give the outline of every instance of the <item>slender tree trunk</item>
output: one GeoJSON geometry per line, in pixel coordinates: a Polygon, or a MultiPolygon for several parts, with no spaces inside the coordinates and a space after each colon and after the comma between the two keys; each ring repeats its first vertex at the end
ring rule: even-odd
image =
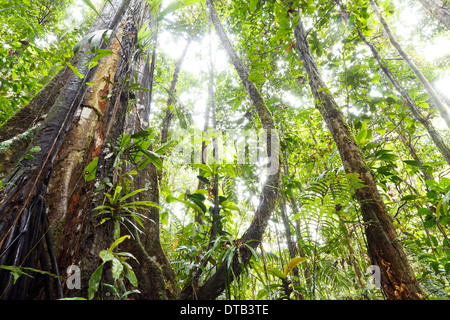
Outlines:
{"type": "Polygon", "coordinates": [[[322,80],[318,68],[310,50],[302,20],[299,19],[298,25],[294,27],[294,33],[299,54],[309,78],[309,82],[316,106],[324,118],[337,146],[345,169],[347,173],[356,173],[362,180],[366,187],[359,189],[355,191],[356,197],[360,204],[363,218],[367,224],[366,233],[369,253],[373,264],[379,266],[381,271],[381,283],[389,299],[423,299],[423,295],[401,245],[398,241],[392,220],[380,195],[373,177],[364,161],[364,157],[353,136],[345,122],[341,113],[335,101],[322,80]]]}
{"type": "MultiPolygon", "coordinates": [[[[291,237],[289,217],[282,212],[286,210],[287,202],[289,201],[292,212],[292,215],[296,215],[298,211],[297,205],[294,196],[289,196],[286,194],[286,199],[283,198],[284,195],[282,195],[279,202],[280,208],[282,214],[283,224],[285,225],[287,241],[288,241],[288,248],[290,255],[290,259],[294,258],[297,253],[303,258],[307,257],[306,256],[304,249],[301,244],[302,236],[300,230],[300,220],[295,220],[295,228],[294,228],[297,239],[295,242],[291,237]],[[289,225],[289,232],[287,229],[289,225]]],[[[304,271],[304,275],[308,291],[311,287],[311,281],[310,268],[309,264],[306,260],[303,265],[304,271]]],[[[286,147],[285,151],[283,164],[284,174],[288,179],[288,181],[291,181],[291,175],[289,171],[289,162],[288,164],[289,155],[286,147]]],[[[281,136],[286,144],[284,132],[284,128],[282,123],[280,123],[281,131],[281,136]]],[[[296,266],[293,271],[294,275],[298,277],[298,269],[296,266]]],[[[303,299],[302,295],[299,292],[298,297],[301,299],[303,299]]]]}
{"type": "Polygon", "coordinates": [[[445,121],[449,129],[450,127],[450,111],[447,105],[443,102],[427,79],[405,51],[397,41],[394,35],[390,29],[387,23],[374,0],[369,0],[372,8],[379,20],[391,43],[419,80],[432,100],[439,112],[441,116],[445,121]]]}
{"type": "Polygon", "coordinates": [[[217,33],[243,84],[248,93],[253,106],[261,122],[264,129],[268,131],[267,138],[267,155],[273,159],[270,167],[271,173],[264,184],[260,203],[249,227],[239,239],[234,244],[237,248],[230,271],[223,265],[218,267],[214,275],[212,276],[194,293],[190,286],[181,294],[181,299],[215,299],[223,292],[227,284],[240,275],[243,269],[249,262],[252,256],[251,252],[244,244],[248,245],[255,249],[260,244],[269,219],[274,209],[278,195],[279,177],[279,146],[278,135],[272,131],[275,127],[274,120],[264,101],[263,97],[253,83],[248,80],[248,72],[240,60],[230,42],[220,22],[212,0],[207,0],[208,13],[217,33]]]}
{"type": "MultiPolygon", "coordinates": [[[[215,105],[214,92],[214,73],[212,57],[212,49],[211,51],[212,43],[211,22],[209,19],[208,24],[209,46],[208,50],[209,66],[209,74],[208,91],[209,99],[206,107],[205,114],[203,132],[204,136],[208,134],[209,124],[212,117],[214,131],[216,128],[215,105]],[[215,112],[210,112],[212,108],[215,112]]],[[[207,164],[207,148],[206,141],[202,138],[201,151],[201,164],[207,164]]],[[[203,224],[201,213],[196,213],[195,220],[197,224],[203,224]]],[[[198,185],[198,189],[204,189],[205,183],[201,180],[199,180],[198,185]]],[[[201,174],[203,170],[199,168],[199,174],[201,174]]]]}
{"type": "MultiPolygon", "coordinates": [[[[401,124],[396,124],[394,120],[393,123],[397,128],[397,131],[403,144],[407,147],[411,156],[414,160],[415,161],[419,163],[423,163],[417,152],[416,148],[414,146],[411,142],[411,138],[409,139],[407,138],[405,134],[405,130],[401,124]]],[[[421,167],[420,168],[422,175],[424,183],[427,180],[434,180],[433,176],[430,175],[425,168],[421,167]]],[[[424,185],[428,188],[426,184],[424,185]]]]}
{"type": "MultiPolygon", "coordinates": [[[[408,106],[411,112],[418,122],[422,124],[427,131],[432,140],[438,149],[445,160],[450,164],[450,149],[446,144],[441,136],[430,122],[426,118],[422,116],[420,112],[420,108],[416,105],[414,101],[409,95],[406,89],[402,86],[398,80],[388,67],[384,64],[378,51],[375,47],[374,44],[369,41],[358,27],[354,23],[354,25],[359,36],[363,41],[369,48],[377,61],[381,69],[385,75],[387,77],[394,87],[401,95],[408,106]]],[[[346,8],[342,4],[339,0],[334,1],[340,6],[342,11],[348,13],[346,8]]]]}
{"type": "MultiPolygon", "coordinates": [[[[280,196],[279,204],[280,208],[281,215],[284,228],[286,241],[288,246],[289,258],[291,260],[295,258],[297,253],[297,247],[293,239],[291,229],[291,224],[288,216],[286,211],[286,203],[282,196],[280,196]]],[[[297,266],[292,269],[293,276],[298,278],[299,274],[299,270],[298,270],[297,266]]],[[[298,300],[303,300],[303,295],[299,292],[295,292],[295,295],[298,300]]],[[[292,282],[294,285],[298,285],[299,281],[297,280],[292,282]]],[[[299,256],[302,256],[301,252],[299,256]]]]}
{"type": "Polygon", "coordinates": [[[437,19],[448,29],[450,30],[450,7],[446,1],[444,0],[419,0],[422,4],[424,8],[428,11],[437,19]]]}
{"type": "Polygon", "coordinates": [[[181,70],[181,66],[187,53],[189,47],[192,39],[189,37],[187,44],[186,44],[182,53],[176,64],[169,91],[171,92],[167,101],[167,107],[165,112],[165,116],[163,120],[163,123],[161,131],[161,143],[163,144],[167,141],[168,137],[168,133],[170,129],[172,120],[174,115],[174,110],[175,106],[173,106],[174,103],[172,95],[176,95],[176,87],[178,80],[179,74],[181,70]]]}

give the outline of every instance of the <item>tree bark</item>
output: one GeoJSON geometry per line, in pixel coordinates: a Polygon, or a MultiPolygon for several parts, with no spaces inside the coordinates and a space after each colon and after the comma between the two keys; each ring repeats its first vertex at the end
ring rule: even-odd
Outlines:
{"type": "MultiPolygon", "coordinates": [[[[102,152],[109,133],[117,133],[110,129],[114,121],[117,129],[123,128],[123,120],[116,121],[117,108],[125,106],[126,111],[127,100],[120,89],[114,91],[110,99],[106,97],[112,90],[112,84],[101,79],[106,78],[122,87],[121,80],[128,71],[128,60],[131,56],[130,50],[134,45],[132,24],[122,19],[130,2],[126,0],[114,0],[104,4],[91,28],[90,32],[106,28],[114,30],[116,36],[111,41],[109,48],[114,54],[104,57],[96,68],[88,69],[86,63],[94,56],[83,53],[90,50],[87,42],[81,49],[73,63],[86,78],[82,79],[71,73],[30,146],[39,146],[41,151],[33,154],[34,158],[21,160],[9,175],[7,181],[15,183],[6,187],[2,193],[0,228],[1,264],[16,266],[38,268],[38,260],[42,258],[40,250],[42,235],[52,232],[44,223],[32,223],[39,220],[47,221],[46,205],[48,201],[50,223],[61,227],[56,233],[57,243],[64,245],[57,253],[59,265],[66,266],[78,263],[82,268],[82,292],[87,292],[89,278],[99,258],[97,253],[111,244],[110,227],[98,228],[91,214],[93,184],[83,184],[83,169],[87,163],[102,152]],[[67,170],[53,170],[59,167],[66,160],[67,170]],[[90,81],[95,83],[87,92],[86,83],[90,81]],[[52,191],[46,193],[49,186],[52,191]]],[[[2,299],[20,299],[29,298],[33,283],[26,276],[20,279],[12,286],[11,275],[2,270],[0,276],[2,299]]],[[[103,160],[103,178],[109,167],[103,160]]],[[[125,112],[119,112],[124,120],[125,112]]],[[[102,172],[101,165],[98,172],[102,172]]]]}
{"type": "Polygon", "coordinates": [[[374,0],[369,0],[372,8],[379,20],[391,43],[419,80],[430,97],[447,125],[448,128],[450,128],[450,111],[447,105],[443,102],[427,79],[405,51],[397,41],[394,35],[390,29],[387,23],[374,0]]]}
{"type": "MultiPolygon", "coordinates": [[[[359,36],[362,40],[369,48],[377,61],[381,69],[385,75],[387,77],[394,87],[401,95],[408,106],[415,119],[424,126],[435,145],[438,149],[445,160],[450,164],[450,150],[444,141],[441,136],[430,122],[426,118],[422,116],[420,112],[420,108],[416,105],[414,101],[409,95],[406,89],[401,85],[399,81],[394,75],[390,69],[384,64],[380,55],[374,44],[369,41],[358,27],[354,23],[354,25],[359,36]]],[[[341,8],[345,13],[347,10],[342,4],[339,0],[334,0],[341,8]]]]}
{"type": "Polygon", "coordinates": [[[428,11],[437,19],[449,30],[450,30],[450,8],[447,3],[447,5],[446,6],[446,1],[440,0],[420,0],[424,8],[428,11]]]}
{"type": "Polygon", "coordinates": [[[12,170],[19,160],[23,157],[34,135],[37,131],[45,118],[49,110],[53,105],[72,71],[67,67],[63,67],[57,74],[30,102],[20,109],[0,127],[0,139],[1,143],[0,156],[0,178],[2,179],[6,177],[8,173],[12,170]]]}
{"type": "Polygon", "coordinates": [[[423,299],[423,295],[401,245],[398,241],[392,220],[380,195],[373,177],[364,161],[364,157],[353,136],[345,122],[337,104],[321,78],[319,70],[310,50],[305,30],[301,18],[294,28],[294,33],[300,58],[308,75],[311,91],[315,100],[315,105],[322,115],[331,133],[339,151],[346,173],[357,173],[366,187],[355,190],[356,197],[360,204],[363,218],[367,224],[366,231],[369,253],[373,264],[379,266],[381,271],[381,283],[389,299],[423,299]]]}

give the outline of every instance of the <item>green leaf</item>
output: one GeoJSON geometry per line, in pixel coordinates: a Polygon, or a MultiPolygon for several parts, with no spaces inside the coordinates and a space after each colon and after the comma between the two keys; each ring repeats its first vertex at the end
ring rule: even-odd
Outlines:
{"type": "Polygon", "coordinates": [[[34,277],[27,273],[23,271],[20,267],[14,266],[9,266],[1,265],[0,268],[3,269],[7,270],[11,272],[13,276],[13,283],[15,284],[18,279],[21,275],[24,275],[29,277],[34,278],[34,277]]]}
{"type": "Polygon", "coordinates": [[[450,263],[446,263],[444,266],[445,272],[448,274],[450,274],[450,263]]]}
{"type": "Polygon", "coordinates": [[[411,160],[404,160],[403,162],[407,164],[408,165],[415,167],[421,167],[422,165],[423,164],[419,161],[411,160]]]}
{"type": "Polygon", "coordinates": [[[258,261],[259,261],[259,257],[255,251],[250,245],[246,244],[244,244],[251,252],[252,253],[252,257],[253,257],[258,261]]]}
{"type": "Polygon", "coordinates": [[[113,258],[112,261],[112,269],[111,269],[114,280],[117,280],[120,276],[124,268],[122,264],[117,258],[113,258]]]}
{"type": "Polygon", "coordinates": [[[206,184],[209,184],[210,183],[208,179],[200,175],[197,175],[197,178],[201,181],[206,184]]]}
{"type": "Polygon", "coordinates": [[[161,21],[162,20],[169,14],[176,11],[188,6],[198,3],[201,3],[205,1],[203,0],[176,0],[170,3],[169,3],[167,7],[162,10],[158,15],[156,21],[157,22],[161,21]]]}
{"type": "Polygon", "coordinates": [[[448,192],[447,192],[443,199],[443,210],[444,214],[446,214],[448,210],[450,203],[450,191],[448,192]]]}
{"type": "Polygon", "coordinates": [[[86,76],[82,74],[81,74],[78,69],[70,64],[70,62],[68,62],[66,63],[73,72],[81,79],[82,79],[86,76]]]}
{"type": "Polygon", "coordinates": [[[406,201],[415,200],[421,198],[420,196],[416,195],[407,195],[403,196],[400,200],[401,201],[406,201]]]}
{"type": "Polygon", "coordinates": [[[129,280],[132,285],[136,287],[138,286],[138,282],[135,274],[134,271],[127,267],[125,267],[124,272],[125,277],[129,280]]]}
{"type": "Polygon", "coordinates": [[[203,164],[194,164],[194,166],[206,172],[210,175],[214,175],[214,171],[209,165],[203,164]]]}
{"type": "Polygon", "coordinates": [[[102,39],[106,39],[108,37],[112,34],[112,30],[108,29],[102,29],[90,33],[88,34],[84,37],[74,46],[73,51],[74,54],[77,54],[81,48],[86,42],[90,42],[90,47],[92,51],[98,50],[100,46],[101,42],[102,39]]]}
{"type": "Polygon", "coordinates": [[[250,12],[254,12],[256,8],[259,1],[260,0],[250,0],[250,5],[249,3],[250,11],[250,12]]]}
{"type": "MultiPolygon", "coordinates": [[[[150,89],[146,88],[140,87],[138,83],[134,83],[127,87],[127,90],[140,91],[150,91],[150,89]]],[[[144,132],[149,132],[145,130],[144,132]]],[[[150,131],[149,134],[151,133],[150,131]]]]}
{"type": "Polygon", "coordinates": [[[227,251],[228,251],[227,260],[227,268],[229,269],[233,260],[234,254],[234,252],[236,248],[235,246],[231,246],[227,251]]]}
{"type": "Polygon", "coordinates": [[[90,300],[92,300],[94,298],[95,294],[98,290],[98,289],[101,279],[104,264],[102,263],[94,272],[91,277],[89,281],[88,298],[90,300]]]}
{"type": "Polygon", "coordinates": [[[101,58],[105,57],[114,53],[113,51],[103,49],[99,49],[95,51],[99,52],[100,50],[100,53],[99,53],[92,58],[87,62],[83,65],[89,65],[89,68],[93,68],[98,62],[101,58]]]}
{"type": "Polygon", "coordinates": [[[199,193],[194,193],[192,194],[186,194],[186,196],[190,199],[194,200],[203,201],[206,199],[204,195],[199,193]]]}
{"type": "Polygon", "coordinates": [[[149,28],[147,24],[144,24],[141,28],[138,33],[137,39],[137,43],[141,43],[141,42],[150,38],[153,36],[154,32],[151,28],[149,28]]]}
{"type": "Polygon", "coordinates": [[[119,220],[115,220],[114,223],[114,229],[113,238],[116,239],[120,237],[120,224],[119,220]]]}
{"type": "Polygon", "coordinates": [[[443,206],[444,198],[442,198],[438,203],[436,207],[436,215],[437,219],[439,219],[441,215],[441,207],[443,206]]]}
{"type": "Polygon", "coordinates": [[[427,216],[431,214],[431,211],[429,209],[425,208],[419,208],[418,210],[418,214],[420,215],[427,216]]]}
{"type": "Polygon", "coordinates": [[[268,273],[273,275],[281,279],[285,279],[286,278],[284,274],[280,269],[276,268],[277,267],[271,268],[267,267],[267,269],[268,273]]]}
{"type": "Polygon", "coordinates": [[[366,135],[366,131],[367,130],[363,129],[359,131],[355,138],[358,144],[361,144],[362,141],[366,135]]]}
{"type": "Polygon", "coordinates": [[[441,187],[436,181],[432,180],[427,180],[425,181],[428,186],[429,186],[431,190],[439,192],[444,192],[444,191],[441,187]]]}
{"type": "Polygon", "coordinates": [[[113,205],[118,203],[118,201],[120,194],[122,190],[122,186],[116,186],[113,197],[109,197],[110,201],[110,204],[113,205]]]}
{"type": "Polygon", "coordinates": [[[31,148],[28,153],[24,158],[27,159],[32,159],[34,157],[33,154],[33,153],[37,153],[41,151],[41,147],[39,146],[35,146],[31,148]]]}
{"type": "Polygon", "coordinates": [[[434,226],[436,222],[435,221],[430,215],[424,222],[424,225],[426,228],[430,228],[434,226]]]}
{"type": "Polygon", "coordinates": [[[115,254],[117,255],[115,256],[121,256],[129,258],[131,258],[137,261],[136,257],[134,257],[131,253],[127,252],[119,252],[115,254]]]}
{"type": "Polygon", "coordinates": [[[144,188],[140,189],[139,189],[132,191],[133,192],[127,194],[121,198],[120,197],[119,202],[122,202],[127,199],[143,191],[144,191],[148,190],[144,188]]]}
{"type": "Polygon", "coordinates": [[[144,162],[139,165],[139,170],[141,170],[146,167],[149,163],[153,163],[158,170],[162,170],[163,164],[161,159],[159,155],[153,152],[150,152],[146,150],[142,149],[139,150],[144,153],[147,157],[147,158],[144,162]]]}
{"type": "Polygon", "coordinates": [[[132,202],[126,203],[121,206],[121,207],[125,208],[127,207],[142,206],[140,205],[146,206],[150,206],[158,208],[160,208],[161,207],[157,204],[151,201],[134,201],[132,202]]]}

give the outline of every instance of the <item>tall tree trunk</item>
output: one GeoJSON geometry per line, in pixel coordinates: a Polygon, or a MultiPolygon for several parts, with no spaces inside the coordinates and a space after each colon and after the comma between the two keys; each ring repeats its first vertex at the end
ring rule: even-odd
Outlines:
{"type": "Polygon", "coordinates": [[[419,80],[430,97],[438,110],[441,116],[445,121],[449,129],[450,127],[450,111],[448,107],[437,94],[432,86],[422,72],[416,65],[409,56],[403,49],[396,39],[383,16],[374,0],[369,0],[372,8],[379,20],[391,43],[419,80]]]}
{"type": "Polygon", "coordinates": [[[301,18],[294,28],[294,33],[299,54],[309,78],[309,82],[316,106],[325,120],[339,151],[346,173],[357,173],[366,186],[355,191],[356,197],[360,204],[363,218],[367,224],[366,231],[369,253],[373,264],[379,266],[381,271],[381,283],[389,299],[423,299],[422,293],[402,247],[398,241],[396,232],[386,207],[378,191],[374,179],[365,163],[362,152],[345,122],[337,104],[321,78],[318,67],[311,53],[306,34],[301,18]]]}
{"type": "MultiPolygon", "coordinates": [[[[208,49],[209,69],[208,95],[209,97],[205,112],[203,132],[205,136],[208,134],[209,124],[212,119],[214,131],[216,128],[215,103],[214,94],[214,72],[212,56],[212,41],[211,22],[209,19],[208,24],[208,29],[209,45],[208,49]]],[[[206,165],[207,161],[207,146],[206,141],[202,137],[201,150],[201,163],[206,165]]],[[[199,225],[203,224],[202,215],[201,213],[196,213],[195,220],[199,225]]],[[[198,189],[204,189],[206,183],[199,179],[198,185],[198,189]]],[[[201,174],[203,170],[199,168],[199,174],[201,174]]]]}
{"type": "MultiPolygon", "coordinates": [[[[114,240],[114,221],[110,220],[102,224],[93,208],[103,204],[104,197],[103,192],[109,193],[118,183],[118,169],[114,162],[115,157],[106,157],[115,146],[119,136],[125,131],[129,94],[125,89],[124,79],[130,74],[137,32],[131,7],[139,7],[138,1],[134,1],[132,6],[128,7],[130,2],[117,3],[114,7],[121,13],[118,27],[108,49],[115,53],[102,59],[92,79],[94,83],[86,94],[80,108],[64,141],[55,166],[55,173],[51,183],[52,189],[47,196],[51,209],[51,216],[60,233],[58,237],[60,266],[75,264],[81,268],[81,291],[71,290],[68,295],[76,295],[87,296],[90,277],[100,262],[98,251],[108,248],[114,240]],[[98,164],[95,180],[85,183],[83,178],[85,166],[98,156],[98,164]],[[110,188],[104,184],[106,178],[114,185],[110,188]],[[101,185],[105,187],[101,192],[94,190],[101,185]]],[[[106,292],[99,292],[107,299],[113,295],[105,296],[106,292]]],[[[113,283],[106,278],[105,282],[113,283]]]]}
{"type": "Polygon", "coordinates": [[[447,1],[443,0],[420,0],[424,8],[428,11],[443,24],[446,28],[450,30],[450,6],[449,6],[447,1]]]}
{"type": "Polygon", "coordinates": [[[164,144],[168,139],[168,134],[171,127],[171,123],[174,115],[174,108],[173,103],[174,105],[173,97],[176,93],[176,87],[178,80],[179,74],[181,70],[181,66],[187,53],[187,52],[192,40],[190,36],[179,59],[177,60],[171,83],[169,90],[169,96],[167,100],[167,106],[165,112],[165,116],[162,123],[161,136],[161,143],[164,144]]]}
{"type": "MultiPolygon", "coordinates": [[[[105,157],[110,152],[108,140],[114,144],[125,129],[129,94],[124,88],[124,78],[130,74],[137,31],[135,23],[142,23],[136,13],[148,7],[142,0],[112,0],[105,3],[90,31],[108,28],[115,31],[108,48],[114,53],[101,59],[99,65],[90,70],[85,64],[94,56],[82,53],[89,51],[89,47],[86,43],[72,62],[85,77],[83,80],[71,73],[63,77],[66,81],[30,147],[40,146],[40,152],[35,152],[33,158],[21,161],[10,174],[7,181],[16,183],[4,189],[0,209],[0,264],[13,266],[39,268],[51,266],[53,273],[64,272],[69,265],[75,264],[81,267],[81,290],[66,290],[68,296],[87,296],[89,278],[100,262],[98,251],[108,248],[113,240],[113,224],[108,222],[100,225],[92,209],[103,202],[103,192],[95,192],[94,188],[106,178],[117,183],[117,171],[113,163],[113,157],[105,157]],[[86,165],[97,157],[99,158],[95,186],[93,181],[85,183],[83,178],[86,165]],[[49,234],[53,234],[56,246],[52,244],[49,234]],[[40,243],[45,234],[46,240],[45,246],[40,243]],[[93,83],[87,91],[86,81],[93,83]],[[48,228],[46,211],[52,228],[48,228]],[[52,251],[52,247],[58,248],[56,254],[52,251]],[[57,268],[55,255],[61,269],[57,268]]],[[[12,286],[12,276],[4,270],[0,270],[0,293],[3,299],[31,298],[33,284],[29,277],[22,277],[12,286]]],[[[152,258],[144,255],[141,267],[153,269],[152,258]],[[149,258],[151,263],[146,264],[144,260],[149,258]]],[[[160,283],[160,291],[164,289],[164,283],[160,283]]],[[[158,298],[164,298],[164,291],[158,298]]],[[[105,277],[105,281],[114,281],[105,277]]]]}
{"type": "Polygon", "coordinates": [[[227,284],[240,275],[243,270],[248,264],[253,254],[244,244],[248,245],[254,248],[258,247],[261,241],[270,217],[275,207],[278,194],[279,180],[280,173],[279,168],[279,146],[278,135],[273,130],[275,127],[274,119],[269,111],[261,94],[252,82],[248,80],[248,72],[240,60],[230,42],[221,24],[214,6],[213,0],[207,0],[208,13],[222,44],[224,47],[244,86],[247,91],[253,106],[261,122],[264,129],[268,131],[267,138],[267,155],[273,159],[270,167],[271,173],[264,184],[262,193],[260,197],[260,203],[249,227],[239,239],[234,244],[237,248],[230,271],[225,265],[219,266],[214,274],[195,293],[190,286],[184,291],[181,297],[183,299],[215,299],[223,292],[227,284]],[[241,259],[238,258],[239,254],[241,259]]]}

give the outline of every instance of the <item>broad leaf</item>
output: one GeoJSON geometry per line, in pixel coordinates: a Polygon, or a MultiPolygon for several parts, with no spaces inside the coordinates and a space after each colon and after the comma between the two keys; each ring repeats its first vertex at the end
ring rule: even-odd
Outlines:
{"type": "Polygon", "coordinates": [[[300,257],[296,257],[289,261],[287,265],[285,266],[284,273],[285,278],[293,268],[299,263],[303,262],[307,260],[307,258],[300,257]]]}

